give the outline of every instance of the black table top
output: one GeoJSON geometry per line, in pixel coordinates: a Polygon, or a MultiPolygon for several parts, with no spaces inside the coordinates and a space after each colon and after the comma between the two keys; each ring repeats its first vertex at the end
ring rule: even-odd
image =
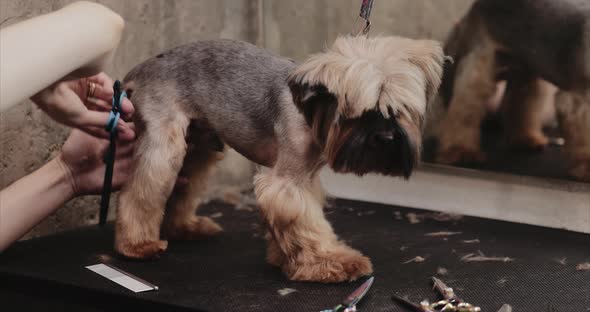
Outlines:
{"type": "MultiPolygon", "coordinates": [[[[100,311],[126,310],[131,307],[169,311],[317,311],[334,306],[360,283],[329,284],[289,282],[278,269],[265,263],[265,246],[262,238],[258,213],[254,211],[238,210],[227,204],[216,202],[202,208],[199,214],[208,215],[221,212],[222,216],[217,219],[227,230],[218,237],[209,240],[189,242],[171,242],[168,250],[158,261],[136,262],[117,258],[112,251],[113,236],[112,227],[91,227],[18,243],[0,255],[0,305],[3,311],[100,311]],[[159,286],[158,291],[135,294],[88,270],[84,266],[95,264],[102,260],[159,286]],[[283,296],[277,293],[282,288],[294,288],[296,292],[283,296]]],[[[465,300],[482,307],[484,311],[496,311],[505,303],[511,304],[516,311],[588,311],[590,307],[590,271],[576,271],[576,265],[590,260],[590,235],[586,235],[517,224],[466,217],[456,221],[438,221],[430,219],[414,224],[396,216],[414,212],[419,216],[428,212],[382,205],[335,199],[326,211],[340,237],[370,257],[374,264],[376,280],[369,294],[359,307],[360,311],[407,311],[391,302],[391,294],[406,296],[415,301],[436,299],[428,280],[444,267],[449,273],[440,277],[458,292],[465,300]],[[460,257],[480,251],[488,256],[512,257],[513,262],[463,262],[460,257]],[[428,236],[424,234],[443,231],[462,232],[448,237],[428,236]],[[402,264],[417,256],[425,258],[424,262],[402,264]],[[480,242],[465,243],[476,239],[480,242]]]]}

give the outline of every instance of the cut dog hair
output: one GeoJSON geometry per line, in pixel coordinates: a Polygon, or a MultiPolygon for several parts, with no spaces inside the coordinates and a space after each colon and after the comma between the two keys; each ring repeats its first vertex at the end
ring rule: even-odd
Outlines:
{"type": "Polygon", "coordinates": [[[313,56],[300,65],[247,43],[227,40],[201,41],[176,48],[152,58],[134,68],[125,78],[124,85],[137,108],[138,141],[135,152],[135,168],[119,199],[115,246],[117,251],[127,257],[140,259],[154,257],[166,249],[168,240],[201,238],[217,234],[222,228],[208,217],[194,215],[211,170],[228,145],[252,161],[265,167],[254,177],[255,191],[267,231],[267,259],[270,264],[279,266],[291,280],[330,282],[353,280],[373,272],[370,260],[338,239],[323,213],[324,195],[317,173],[326,164],[337,172],[361,175],[371,172],[392,176],[409,177],[420,156],[422,125],[428,102],[434,98],[441,81],[444,58],[442,48],[437,42],[393,37],[370,38],[362,37],[339,37],[328,51],[313,56]],[[180,170],[190,179],[187,186],[173,192],[175,180],[180,170]]]}

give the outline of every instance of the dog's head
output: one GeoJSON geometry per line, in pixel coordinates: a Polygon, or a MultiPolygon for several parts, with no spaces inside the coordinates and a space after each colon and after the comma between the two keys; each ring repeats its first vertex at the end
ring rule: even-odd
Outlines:
{"type": "Polygon", "coordinates": [[[396,37],[367,38],[363,37],[340,37],[328,51],[313,56],[295,69],[289,78],[289,84],[294,101],[309,125],[315,140],[322,148],[325,158],[334,171],[345,173],[350,172],[360,175],[371,172],[409,177],[420,156],[422,128],[428,104],[435,96],[439,87],[443,70],[444,56],[440,43],[424,40],[414,40],[396,37]]]}

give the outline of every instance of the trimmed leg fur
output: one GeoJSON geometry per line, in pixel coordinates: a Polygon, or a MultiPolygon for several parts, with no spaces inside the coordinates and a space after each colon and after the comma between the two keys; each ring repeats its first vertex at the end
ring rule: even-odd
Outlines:
{"type": "Polygon", "coordinates": [[[441,123],[439,131],[439,150],[435,161],[445,164],[483,162],[485,158],[480,146],[481,124],[486,114],[486,104],[494,97],[496,90],[494,54],[496,50],[491,47],[492,43],[486,40],[481,46],[474,48],[458,65],[452,100],[446,114],[441,123]]]}
{"type": "Polygon", "coordinates": [[[544,150],[549,141],[543,132],[543,127],[551,118],[555,113],[555,95],[557,91],[556,87],[545,81],[535,78],[512,81],[509,84],[502,106],[504,117],[504,122],[507,135],[510,145],[516,148],[521,149],[535,151],[540,151],[544,150]]]}
{"type": "Polygon", "coordinates": [[[268,227],[268,248],[267,259],[269,263],[280,267],[289,279],[299,281],[338,282],[355,280],[372,272],[372,266],[370,260],[359,252],[349,247],[338,239],[323,213],[324,198],[316,178],[297,181],[290,177],[277,175],[275,172],[259,173],[255,179],[255,192],[268,227]]]}
{"type": "Polygon", "coordinates": [[[581,95],[564,91],[560,91],[556,98],[558,117],[561,129],[566,142],[565,148],[571,163],[569,173],[571,176],[581,181],[590,182],[590,95],[585,97],[581,95]]]}
{"type": "Polygon", "coordinates": [[[218,224],[208,217],[198,216],[195,214],[200,202],[200,197],[206,189],[207,180],[210,176],[216,163],[223,157],[223,153],[206,150],[202,151],[197,146],[189,149],[182,172],[186,175],[189,180],[188,185],[178,189],[174,192],[168,203],[168,207],[166,211],[164,226],[163,228],[167,238],[171,240],[190,240],[203,238],[213,236],[220,233],[223,229],[218,224]]]}
{"type": "Polygon", "coordinates": [[[118,213],[115,235],[115,249],[121,254],[129,258],[142,259],[151,258],[157,256],[167,248],[167,242],[160,239],[160,229],[165,209],[166,202],[172,190],[186,152],[185,134],[189,121],[187,117],[179,113],[171,113],[170,118],[154,120],[138,139],[135,155],[135,167],[129,180],[122,190],[119,198],[118,213]]]}

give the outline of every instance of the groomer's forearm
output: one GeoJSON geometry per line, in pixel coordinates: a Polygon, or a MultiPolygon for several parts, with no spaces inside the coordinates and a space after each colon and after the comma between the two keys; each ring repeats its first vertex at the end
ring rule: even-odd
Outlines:
{"type": "Polygon", "coordinates": [[[80,1],[69,5],[59,10],[8,26],[0,30],[1,43],[0,48],[0,112],[4,111],[22,100],[30,97],[59,80],[66,78],[71,79],[79,78],[98,74],[111,55],[118,44],[124,28],[124,21],[119,15],[103,5],[92,2],[80,1]]]}
{"type": "Polygon", "coordinates": [[[74,196],[74,193],[68,172],[57,157],[36,171],[22,178],[0,192],[0,252],[7,248],[10,244],[19,239],[42,220],[62,206],[74,196]]]}

